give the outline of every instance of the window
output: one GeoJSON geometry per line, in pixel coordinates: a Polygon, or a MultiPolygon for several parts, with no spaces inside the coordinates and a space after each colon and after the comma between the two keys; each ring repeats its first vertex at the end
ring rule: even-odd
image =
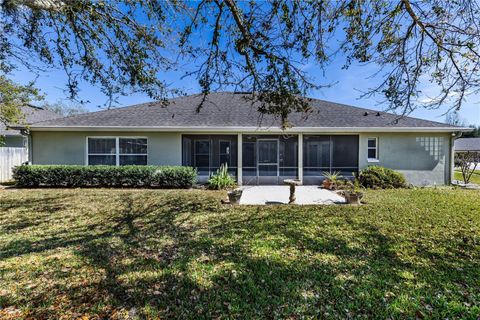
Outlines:
{"type": "Polygon", "coordinates": [[[367,157],[370,162],[378,161],[378,138],[368,138],[367,141],[367,157]]]}
{"type": "Polygon", "coordinates": [[[119,165],[147,165],[147,138],[119,138],[119,165]]]}
{"type": "Polygon", "coordinates": [[[87,165],[147,165],[147,138],[119,137],[89,137],[87,140],[87,165]]]}
{"type": "Polygon", "coordinates": [[[116,138],[88,138],[88,165],[116,165],[116,138]]]}

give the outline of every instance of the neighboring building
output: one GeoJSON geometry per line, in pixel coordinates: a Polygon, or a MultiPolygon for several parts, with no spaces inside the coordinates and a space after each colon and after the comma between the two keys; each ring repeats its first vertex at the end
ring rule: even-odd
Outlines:
{"type": "MultiPolygon", "coordinates": [[[[27,147],[27,137],[18,130],[7,128],[4,124],[0,122],[0,135],[3,139],[3,143],[0,143],[0,147],[9,147],[22,148],[27,147]]],[[[30,124],[31,123],[54,119],[60,117],[59,115],[43,108],[30,105],[26,105],[28,106],[21,107],[21,111],[22,111],[24,115],[24,119],[21,120],[22,123],[30,124]]]]}
{"type": "Polygon", "coordinates": [[[299,178],[306,184],[318,184],[323,178],[322,173],[326,171],[340,171],[342,175],[348,176],[370,165],[380,165],[401,171],[412,184],[450,184],[451,177],[453,140],[458,132],[471,130],[441,123],[408,117],[400,118],[396,115],[314,99],[308,99],[312,109],[308,114],[294,113],[288,117],[292,127],[284,131],[280,127],[280,120],[272,116],[258,114],[258,104],[245,100],[252,95],[232,93],[211,93],[201,109],[196,112],[203,96],[194,95],[172,99],[165,105],[161,103],[149,103],[79,115],[37,123],[30,126],[31,144],[31,160],[34,164],[119,165],[131,164],[142,165],[183,165],[196,167],[202,181],[218,169],[222,163],[227,163],[232,173],[236,175],[239,184],[280,184],[284,178],[299,178]]]}
{"type": "Polygon", "coordinates": [[[480,152],[480,138],[459,138],[455,140],[454,147],[454,151],[457,152],[480,152]]]}
{"type": "MultiPolygon", "coordinates": [[[[0,123],[0,182],[2,182],[10,180],[12,175],[12,168],[25,162],[28,161],[28,141],[27,136],[23,135],[21,131],[8,128],[2,123],[0,123]]],[[[39,107],[28,105],[20,108],[25,116],[20,121],[26,124],[58,118],[59,115],[39,107]]]]}

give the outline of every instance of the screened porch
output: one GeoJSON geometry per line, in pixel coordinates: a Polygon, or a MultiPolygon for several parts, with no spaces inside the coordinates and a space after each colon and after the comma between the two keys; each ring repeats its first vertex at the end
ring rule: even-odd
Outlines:
{"type": "Polygon", "coordinates": [[[282,184],[284,179],[301,179],[304,184],[320,184],[324,178],[323,173],[339,171],[342,176],[348,177],[358,170],[359,135],[308,135],[302,134],[280,135],[260,135],[248,134],[226,135],[199,135],[182,135],[182,164],[197,168],[200,182],[204,182],[224,164],[228,165],[229,172],[236,177],[239,184],[250,185],[273,185],[282,184]]]}

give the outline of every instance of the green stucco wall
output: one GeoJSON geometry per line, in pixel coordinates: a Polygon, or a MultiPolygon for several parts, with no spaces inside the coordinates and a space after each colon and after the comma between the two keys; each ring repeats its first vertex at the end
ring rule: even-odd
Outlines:
{"type": "Polygon", "coordinates": [[[129,136],[142,137],[147,137],[148,141],[148,164],[153,165],[181,165],[181,134],[177,133],[137,132],[137,133],[115,132],[42,132],[38,131],[31,134],[32,140],[31,152],[33,164],[66,164],[85,165],[86,157],[86,138],[96,136],[116,136],[125,137],[129,136]]]}
{"type": "Polygon", "coordinates": [[[420,133],[370,133],[359,135],[359,167],[362,169],[370,165],[378,165],[391,168],[404,174],[408,182],[417,185],[436,185],[449,184],[450,180],[450,144],[451,138],[450,134],[420,133]],[[370,137],[378,137],[378,142],[379,162],[367,162],[367,139],[370,137]]]}
{"type": "MultiPolygon", "coordinates": [[[[444,133],[359,133],[359,166],[360,170],[370,165],[378,165],[388,167],[401,172],[405,175],[409,183],[416,185],[448,184],[450,180],[450,149],[451,135],[444,133]],[[368,137],[377,137],[379,146],[379,162],[367,162],[367,141],[368,137]]],[[[84,165],[86,158],[86,137],[91,136],[135,136],[148,137],[148,164],[155,165],[181,165],[182,161],[181,144],[181,133],[141,132],[132,133],[120,132],[32,132],[31,159],[32,164],[71,164],[84,165]]]]}

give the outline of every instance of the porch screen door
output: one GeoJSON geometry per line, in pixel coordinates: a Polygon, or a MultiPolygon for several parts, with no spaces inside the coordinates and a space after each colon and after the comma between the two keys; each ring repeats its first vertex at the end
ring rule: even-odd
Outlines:
{"type": "Polygon", "coordinates": [[[278,184],[278,140],[268,139],[260,139],[257,141],[258,147],[258,153],[257,151],[258,159],[258,184],[278,184]]]}

